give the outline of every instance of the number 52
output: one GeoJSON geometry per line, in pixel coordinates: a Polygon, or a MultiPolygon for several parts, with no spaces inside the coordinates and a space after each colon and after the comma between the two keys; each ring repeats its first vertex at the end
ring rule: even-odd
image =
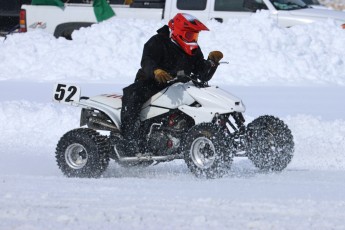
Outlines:
{"type": "Polygon", "coordinates": [[[59,83],[54,86],[54,95],[53,100],[59,102],[63,103],[67,103],[78,102],[80,97],[80,88],[76,86],[72,85],[62,84],[59,83]]]}

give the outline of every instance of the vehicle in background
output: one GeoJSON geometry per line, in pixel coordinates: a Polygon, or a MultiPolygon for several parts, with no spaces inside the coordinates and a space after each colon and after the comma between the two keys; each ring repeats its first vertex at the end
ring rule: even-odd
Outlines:
{"type": "Polygon", "coordinates": [[[23,4],[30,4],[32,0],[0,0],[0,35],[5,35],[12,32],[17,30],[19,27],[19,16],[22,3],[23,4]]]}
{"type": "Polygon", "coordinates": [[[311,8],[320,9],[332,9],[330,8],[329,8],[323,5],[317,0],[303,0],[303,2],[307,4],[307,5],[313,7],[311,8]]]}
{"type": "MultiPolygon", "coordinates": [[[[243,18],[248,17],[259,10],[264,10],[269,11],[270,15],[277,20],[278,24],[285,27],[290,27],[296,25],[310,23],[332,19],[336,20],[345,29],[345,12],[332,10],[320,9],[316,9],[309,6],[301,0],[202,0],[135,0],[130,4],[124,4],[124,1],[114,0],[110,0],[109,3],[118,18],[136,18],[162,20],[169,20],[178,13],[189,13],[203,21],[214,19],[221,22],[234,18],[243,18]]],[[[42,29],[52,34],[56,37],[63,37],[71,39],[71,35],[73,31],[80,28],[89,26],[97,22],[93,9],[91,1],[87,0],[70,1],[62,8],[54,6],[38,5],[23,5],[21,13],[21,26],[20,31],[24,32],[28,30],[42,29]]]]}

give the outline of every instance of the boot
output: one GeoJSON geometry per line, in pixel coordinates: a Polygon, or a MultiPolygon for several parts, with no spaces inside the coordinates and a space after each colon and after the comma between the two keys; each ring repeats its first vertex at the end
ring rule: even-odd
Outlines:
{"type": "Polygon", "coordinates": [[[139,154],[140,152],[139,146],[138,145],[136,141],[132,140],[128,140],[124,139],[125,140],[120,140],[118,144],[116,146],[117,150],[122,157],[133,157],[139,154]]]}
{"type": "Polygon", "coordinates": [[[127,156],[135,156],[139,154],[140,153],[140,149],[138,145],[138,142],[134,140],[131,140],[127,142],[127,148],[126,150],[127,156]]]}

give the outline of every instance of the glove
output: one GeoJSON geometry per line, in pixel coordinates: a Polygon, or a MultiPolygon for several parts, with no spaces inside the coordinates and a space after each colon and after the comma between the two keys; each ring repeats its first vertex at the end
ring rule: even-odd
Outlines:
{"type": "Polygon", "coordinates": [[[155,80],[159,83],[166,83],[168,81],[172,80],[173,78],[170,74],[165,71],[161,69],[156,69],[155,71],[154,69],[155,80]]]}
{"type": "Polygon", "coordinates": [[[208,59],[214,61],[217,65],[219,62],[223,57],[223,53],[219,51],[213,51],[209,53],[208,58],[208,59]]]}

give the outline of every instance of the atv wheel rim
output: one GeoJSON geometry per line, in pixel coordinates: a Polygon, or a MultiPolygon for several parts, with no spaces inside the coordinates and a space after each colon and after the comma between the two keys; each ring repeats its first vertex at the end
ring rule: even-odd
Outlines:
{"type": "Polygon", "coordinates": [[[83,168],[86,164],[88,159],[88,154],[85,148],[80,144],[75,143],[68,146],[65,152],[65,159],[68,166],[74,169],[79,169],[83,168]]]}
{"type": "Polygon", "coordinates": [[[214,145],[210,139],[203,137],[199,137],[193,141],[190,151],[190,155],[195,165],[200,168],[205,169],[209,168],[214,163],[216,154],[214,145]]]}

